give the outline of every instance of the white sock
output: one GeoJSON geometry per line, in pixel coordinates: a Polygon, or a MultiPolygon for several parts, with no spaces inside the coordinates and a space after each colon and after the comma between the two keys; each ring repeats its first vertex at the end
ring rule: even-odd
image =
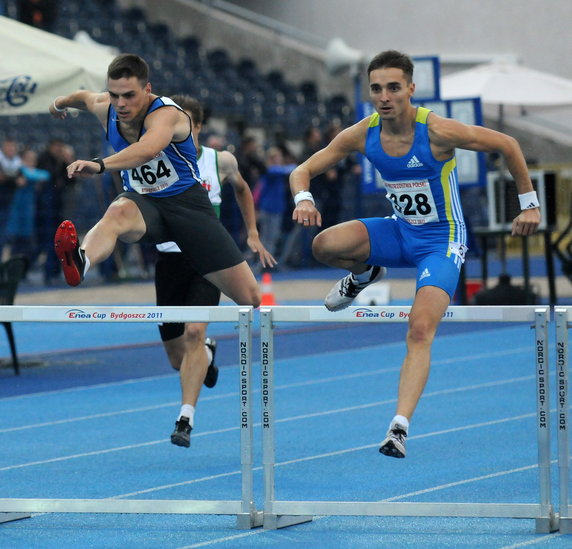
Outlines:
{"type": "Polygon", "coordinates": [[[207,355],[209,367],[212,362],[213,358],[213,354],[211,349],[209,346],[205,345],[205,350],[207,355]]]}
{"type": "Polygon", "coordinates": [[[90,265],[90,261],[86,254],[84,253],[85,264],[84,268],[83,277],[88,272],[90,265]]]}
{"type": "Polygon", "coordinates": [[[409,425],[409,421],[405,416],[399,415],[395,415],[393,419],[390,424],[390,430],[394,424],[398,423],[405,428],[406,434],[408,431],[409,425]]]}
{"type": "Polygon", "coordinates": [[[192,428],[194,424],[194,421],[195,407],[189,404],[183,404],[181,407],[179,415],[177,419],[178,422],[183,416],[188,418],[189,420],[189,424],[192,428]]]}
{"type": "Polygon", "coordinates": [[[371,277],[372,271],[373,266],[369,266],[367,270],[362,273],[358,274],[353,274],[354,279],[361,283],[365,282],[369,282],[371,277]]]}

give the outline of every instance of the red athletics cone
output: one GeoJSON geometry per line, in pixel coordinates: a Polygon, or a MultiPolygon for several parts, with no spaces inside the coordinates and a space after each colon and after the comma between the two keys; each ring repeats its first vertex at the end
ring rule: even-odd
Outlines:
{"type": "Polygon", "coordinates": [[[270,272],[264,272],[262,275],[262,293],[261,306],[272,306],[277,305],[272,290],[272,278],[270,272]]]}

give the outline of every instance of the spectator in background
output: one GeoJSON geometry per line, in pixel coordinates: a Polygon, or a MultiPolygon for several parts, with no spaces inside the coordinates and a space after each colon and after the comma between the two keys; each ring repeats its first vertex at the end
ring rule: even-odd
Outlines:
{"type": "MultiPolygon", "coordinates": [[[[311,126],[306,129],[303,136],[303,146],[300,161],[302,163],[318,151],[324,147],[324,138],[321,130],[317,127],[311,126]]],[[[321,174],[312,181],[313,196],[317,204],[323,205],[324,194],[327,192],[327,184],[328,178],[326,174],[321,174]]]]}
{"type": "Polygon", "coordinates": [[[224,136],[217,134],[212,134],[207,137],[206,142],[206,146],[220,152],[226,150],[227,146],[226,139],[224,136]]]}
{"type": "Polygon", "coordinates": [[[259,189],[257,193],[258,218],[262,242],[271,255],[275,254],[281,238],[283,217],[288,207],[289,193],[286,192],[288,188],[288,177],[297,164],[284,164],[283,152],[277,147],[270,147],[266,154],[266,171],[261,177],[258,185],[259,189]]]}
{"type": "Polygon", "coordinates": [[[29,25],[49,32],[53,31],[54,26],[57,16],[58,0],[18,0],[18,17],[21,22],[29,25]]]}
{"type": "Polygon", "coordinates": [[[66,149],[66,145],[61,139],[55,138],[50,140],[45,150],[38,157],[38,168],[49,172],[50,179],[39,183],[37,187],[36,232],[37,255],[45,255],[43,266],[43,278],[45,284],[50,284],[53,279],[60,277],[60,264],[54,252],[53,245],[53,236],[62,218],[63,193],[66,186],[74,183],[67,176],[66,167],[68,163],[70,150],[66,149]]]}
{"type": "MultiPolygon", "coordinates": [[[[333,170],[328,170],[325,174],[328,181],[337,185],[326,185],[324,198],[323,209],[322,229],[329,227],[343,221],[355,218],[357,214],[357,198],[356,194],[359,190],[361,170],[361,166],[355,155],[349,155],[338,163],[333,170]]],[[[329,143],[344,129],[339,121],[334,121],[324,131],[325,144],[329,143]]]]}
{"type": "Polygon", "coordinates": [[[22,162],[20,155],[18,154],[19,146],[16,140],[7,136],[2,143],[0,154],[0,259],[2,259],[3,251],[6,241],[6,227],[9,211],[14,193],[17,187],[16,178],[18,177],[22,162]]]}
{"type": "MultiPolygon", "coordinates": [[[[75,213],[77,198],[77,185],[74,184],[75,180],[66,180],[65,185],[62,190],[61,211],[61,216],[67,219],[75,217],[75,213]]],[[[75,160],[76,156],[75,150],[73,146],[68,144],[64,144],[61,151],[62,161],[66,166],[75,160]]]]}
{"type": "Polygon", "coordinates": [[[254,136],[245,136],[242,140],[238,151],[236,155],[239,165],[239,169],[241,173],[251,189],[255,188],[254,187],[266,170],[265,162],[259,153],[259,144],[254,136]]]}
{"type": "MultiPolygon", "coordinates": [[[[295,223],[291,225],[278,259],[281,270],[288,267],[296,268],[309,267],[316,265],[311,250],[311,241],[318,231],[316,227],[305,231],[299,224],[295,223]]],[[[317,127],[311,126],[305,129],[303,137],[303,146],[300,158],[300,162],[304,161],[324,146],[324,138],[322,131],[317,127]]],[[[316,184],[315,195],[313,187],[313,193],[317,204],[321,205],[323,212],[327,194],[333,192],[326,183],[336,178],[336,170],[332,169],[327,172],[319,175],[311,182],[316,184]]]]}
{"type": "Polygon", "coordinates": [[[35,234],[36,188],[37,184],[48,181],[50,177],[49,171],[37,169],[37,154],[34,150],[26,149],[21,155],[22,165],[16,178],[16,190],[13,196],[8,216],[6,233],[11,255],[22,254],[32,260],[35,234]]]}

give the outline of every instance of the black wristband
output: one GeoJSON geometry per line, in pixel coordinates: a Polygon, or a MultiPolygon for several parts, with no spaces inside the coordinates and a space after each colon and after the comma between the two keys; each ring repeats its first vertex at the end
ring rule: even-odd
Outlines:
{"type": "Polygon", "coordinates": [[[94,158],[91,161],[96,163],[99,164],[100,168],[97,174],[100,174],[104,172],[106,168],[105,169],[105,165],[102,159],[98,157],[94,158]]]}

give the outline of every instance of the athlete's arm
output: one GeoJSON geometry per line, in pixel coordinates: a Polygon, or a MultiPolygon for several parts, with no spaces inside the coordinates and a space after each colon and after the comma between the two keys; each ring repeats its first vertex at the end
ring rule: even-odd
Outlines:
{"type": "MultiPolygon", "coordinates": [[[[182,114],[180,110],[174,107],[165,107],[156,110],[145,118],[145,125],[146,131],[139,140],[120,151],[103,159],[106,170],[113,171],[126,170],[139,167],[157,157],[169,144],[173,139],[180,123],[182,114]]],[[[68,177],[81,176],[88,176],[99,173],[101,167],[95,162],[83,160],[77,160],[67,167],[68,177]]],[[[188,120],[187,122],[187,134],[188,132],[188,120]]]]}
{"type": "MultiPolygon", "coordinates": [[[[507,167],[515,182],[518,194],[523,194],[534,191],[524,156],[516,139],[503,133],[479,126],[466,125],[452,119],[441,118],[432,112],[428,120],[429,128],[429,135],[432,146],[443,154],[451,156],[456,148],[484,152],[495,152],[503,156],[507,167]]],[[[529,235],[535,232],[540,222],[540,213],[539,208],[523,209],[513,222],[512,229],[512,235],[529,235]]]]}
{"type": "Polygon", "coordinates": [[[100,93],[83,90],[80,90],[66,96],[60,96],[55,98],[49,107],[49,111],[52,116],[57,119],[63,119],[67,117],[67,109],[72,108],[90,112],[98,117],[100,121],[105,127],[109,102],[109,96],[107,92],[100,93]]]}
{"type": "Polygon", "coordinates": [[[260,240],[256,224],[256,218],[254,202],[250,188],[239,172],[237,159],[228,151],[217,152],[220,179],[224,183],[231,183],[236,200],[241,212],[242,217],[247,230],[247,244],[252,252],[258,254],[261,263],[263,267],[273,267],[278,263],[273,256],[268,252],[260,240]]]}
{"type": "MultiPolygon", "coordinates": [[[[293,198],[298,192],[310,191],[310,183],[311,179],[333,167],[346,157],[355,152],[364,152],[365,139],[369,117],[340,132],[325,148],[318,151],[305,161],[294,169],[289,178],[290,188],[293,198]]],[[[321,215],[311,200],[300,200],[293,211],[292,219],[301,224],[307,221],[306,226],[321,225],[321,215]]]]}

